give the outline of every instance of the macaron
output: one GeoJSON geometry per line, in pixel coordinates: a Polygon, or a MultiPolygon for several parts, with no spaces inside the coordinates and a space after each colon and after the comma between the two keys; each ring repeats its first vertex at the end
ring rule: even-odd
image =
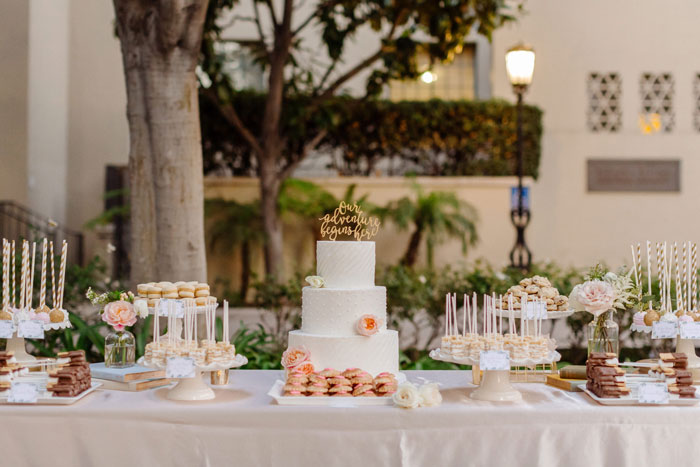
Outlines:
{"type": "Polygon", "coordinates": [[[169,285],[171,286],[167,286],[162,289],[162,297],[164,298],[171,299],[175,299],[179,298],[178,289],[173,285],[169,285]]]}
{"type": "Polygon", "coordinates": [[[148,295],[148,291],[150,287],[148,284],[138,284],[137,287],[137,294],[141,297],[146,299],[148,295]]]}
{"type": "Polygon", "coordinates": [[[197,297],[195,300],[196,305],[199,306],[205,306],[207,303],[207,297],[197,297]]]}
{"type": "Polygon", "coordinates": [[[153,286],[148,289],[147,299],[158,299],[162,297],[162,291],[161,287],[153,286]]]}
{"type": "Polygon", "coordinates": [[[200,283],[195,286],[195,297],[206,297],[210,295],[210,288],[208,284],[200,283]]]}

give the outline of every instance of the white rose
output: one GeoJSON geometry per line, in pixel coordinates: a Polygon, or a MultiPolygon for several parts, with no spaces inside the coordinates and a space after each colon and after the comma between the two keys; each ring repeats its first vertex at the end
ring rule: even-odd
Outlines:
{"type": "Polygon", "coordinates": [[[442,397],[437,383],[426,383],[420,387],[419,394],[421,402],[421,406],[428,407],[432,407],[440,405],[442,401],[442,397]]]}
{"type": "Polygon", "coordinates": [[[309,283],[312,287],[317,288],[321,288],[325,286],[325,280],[320,276],[306,276],[305,281],[309,283]]]}
{"type": "Polygon", "coordinates": [[[418,279],[421,284],[426,284],[427,280],[427,279],[424,275],[420,275],[418,279]]]}
{"type": "Polygon", "coordinates": [[[137,313],[140,318],[144,319],[148,316],[149,312],[148,310],[147,301],[145,300],[136,300],[134,303],[134,307],[137,313]]]}
{"type": "Polygon", "coordinates": [[[409,382],[405,382],[398,386],[397,390],[392,396],[394,404],[402,408],[415,408],[420,405],[421,399],[418,389],[415,385],[409,382]]]}

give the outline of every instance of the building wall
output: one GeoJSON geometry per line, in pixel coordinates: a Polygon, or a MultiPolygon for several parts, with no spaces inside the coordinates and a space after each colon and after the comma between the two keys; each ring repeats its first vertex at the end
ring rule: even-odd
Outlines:
{"type": "Polygon", "coordinates": [[[27,103],[29,16],[29,4],[24,0],[6,0],[0,6],[0,168],[0,199],[13,199],[26,204],[27,197],[27,164],[26,157],[27,135],[27,103]]]}
{"type": "Polygon", "coordinates": [[[540,178],[533,186],[533,220],[527,235],[536,258],[552,258],[565,264],[590,265],[601,258],[615,265],[629,258],[629,243],[662,240],[698,240],[700,222],[695,214],[700,187],[695,181],[700,171],[700,160],[697,155],[700,134],[692,128],[692,109],[695,104],[691,80],[700,69],[697,57],[699,2],[638,0],[631,9],[629,2],[602,0],[579,2],[568,0],[552,1],[538,0],[525,3],[527,12],[517,23],[499,31],[494,35],[492,81],[494,96],[512,99],[513,95],[506,77],[504,55],[509,47],[522,40],[536,48],[536,60],[534,80],[525,100],[544,109],[544,131],[540,178]],[[593,157],[632,159],[640,158],[681,159],[681,193],[587,193],[585,160],[593,157]],[[670,133],[642,134],[638,124],[640,108],[639,83],[641,72],[672,72],[675,80],[676,129],[670,133]],[[589,72],[621,72],[623,125],[619,133],[591,133],[586,128],[586,79],[589,72]]]}
{"type": "MultiPolygon", "coordinates": [[[[100,214],[104,210],[105,170],[106,164],[126,165],[128,161],[128,128],[126,116],[126,94],[119,42],[114,33],[114,10],[111,2],[84,0],[71,0],[70,19],[70,69],[68,123],[68,144],[69,152],[67,182],[68,225],[79,230],[86,222],[100,214]]],[[[86,236],[88,254],[98,252],[94,233],[89,232],[86,236]]]]}
{"type": "MultiPolygon", "coordinates": [[[[515,240],[515,231],[509,219],[510,199],[510,189],[515,183],[515,177],[419,177],[415,180],[427,191],[446,191],[455,193],[459,198],[470,203],[478,212],[477,230],[479,237],[478,244],[468,250],[468,257],[462,256],[460,240],[451,240],[435,249],[434,261],[437,266],[449,264],[456,266],[480,258],[485,258],[498,267],[508,264],[508,254],[515,240]]],[[[309,179],[338,197],[342,197],[349,185],[356,184],[356,197],[367,195],[367,200],[380,206],[405,196],[414,196],[409,184],[404,177],[323,177],[309,179]]],[[[314,227],[299,220],[287,218],[285,224],[285,268],[288,277],[296,271],[303,272],[315,268],[314,227]]],[[[233,200],[244,203],[257,199],[259,195],[257,178],[205,178],[205,199],[233,200]]],[[[381,225],[380,231],[375,240],[377,244],[377,263],[381,266],[397,264],[405,251],[412,230],[399,232],[392,224],[381,225]]],[[[237,285],[240,272],[238,252],[228,253],[218,250],[210,250],[208,258],[208,278],[212,283],[218,278],[228,279],[232,285],[237,285]]],[[[263,260],[259,248],[256,248],[251,261],[260,278],[264,273],[263,260]]],[[[419,256],[421,264],[425,264],[425,250],[423,245],[419,256]]]]}

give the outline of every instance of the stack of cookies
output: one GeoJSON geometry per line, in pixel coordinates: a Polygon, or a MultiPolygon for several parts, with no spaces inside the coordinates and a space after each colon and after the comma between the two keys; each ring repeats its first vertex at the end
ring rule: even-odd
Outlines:
{"type": "Polygon", "coordinates": [[[356,397],[376,397],[376,393],[374,391],[374,381],[371,375],[363,370],[356,368],[352,368],[346,370],[343,374],[351,383],[353,388],[352,395],[356,397]]]}
{"type": "Polygon", "coordinates": [[[62,352],[58,353],[58,359],[68,359],[68,363],[60,365],[58,369],[48,371],[47,391],[52,392],[54,397],[75,397],[91,387],[91,377],[89,364],[86,361],[84,351],[80,350],[78,351],[62,352]]]}
{"type": "Polygon", "coordinates": [[[382,373],[373,378],[369,373],[357,368],[348,369],[343,372],[329,368],[307,375],[302,372],[293,370],[289,372],[283,389],[283,395],[291,397],[320,397],[324,396],[337,397],[367,397],[390,396],[397,390],[397,379],[390,373],[382,373]]]}
{"type": "Polygon", "coordinates": [[[618,361],[616,353],[592,352],[589,357],[586,364],[587,381],[586,388],[601,398],[616,398],[629,395],[630,391],[626,384],[625,372],[618,365],[618,361]]]}
{"type": "Polygon", "coordinates": [[[10,389],[12,380],[20,376],[28,374],[28,368],[18,365],[14,355],[14,351],[5,351],[0,353],[0,394],[10,389]]]}
{"type": "Polygon", "coordinates": [[[396,392],[398,384],[396,379],[394,375],[387,372],[383,372],[376,376],[373,381],[375,393],[379,396],[384,396],[384,397],[393,395],[396,392]]]}
{"type": "Polygon", "coordinates": [[[210,296],[210,286],[205,283],[200,283],[196,281],[191,281],[187,282],[181,281],[173,283],[166,281],[161,282],[151,282],[137,285],[137,291],[138,297],[147,301],[149,307],[155,307],[160,299],[194,299],[197,306],[202,306],[216,302],[216,297],[210,296]]]}
{"type": "Polygon", "coordinates": [[[525,278],[517,285],[510,287],[507,292],[503,297],[502,308],[507,309],[510,297],[513,296],[513,307],[518,311],[521,307],[521,301],[522,297],[526,297],[527,301],[542,301],[546,303],[547,311],[567,311],[569,308],[568,297],[560,294],[557,288],[553,287],[549,279],[537,275],[530,278],[525,278]]]}
{"type": "Polygon", "coordinates": [[[687,368],[687,356],[683,353],[660,353],[660,364],[649,371],[649,375],[667,383],[669,394],[676,394],[680,397],[687,398],[695,397],[696,388],[692,386],[693,381],[692,374],[687,368]]]}

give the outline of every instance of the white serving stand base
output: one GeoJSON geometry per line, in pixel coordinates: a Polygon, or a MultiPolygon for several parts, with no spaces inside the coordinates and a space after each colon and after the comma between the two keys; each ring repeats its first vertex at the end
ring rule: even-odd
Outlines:
{"type": "Polygon", "coordinates": [[[513,387],[510,381],[510,371],[506,370],[495,371],[493,370],[484,370],[482,379],[478,388],[473,391],[470,395],[472,399],[484,401],[499,402],[519,401],[522,400],[522,394],[513,387]]]}
{"type": "Polygon", "coordinates": [[[14,351],[14,356],[18,363],[29,362],[33,362],[37,358],[27,353],[25,339],[23,338],[17,337],[17,332],[15,331],[12,338],[7,339],[6,347],[6,351],[14,351]]]}
{"type": "Polygon", "coordinates": [[[210,387],[204,382],[201,371],[197,369],[195,372],[195,377],[178,379],[178,383],[173,388],[169,390],[166,396],[167,399],[181,401],[193,401],[210,400],[215,398],[215,394],[211,387],[210,387]]]}

